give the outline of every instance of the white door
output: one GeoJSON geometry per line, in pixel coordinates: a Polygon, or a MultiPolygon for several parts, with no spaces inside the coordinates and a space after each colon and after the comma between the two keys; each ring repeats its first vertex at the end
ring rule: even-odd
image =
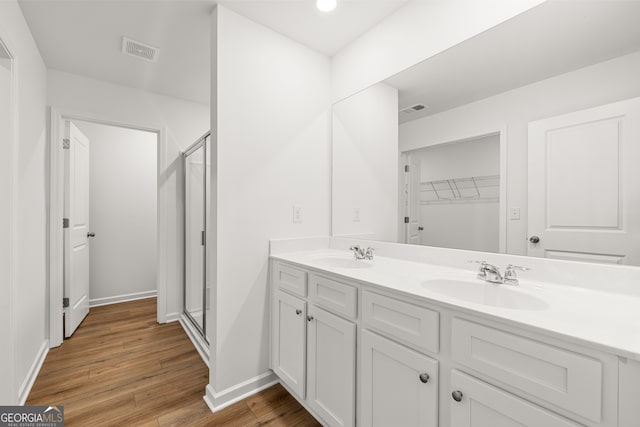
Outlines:
{"type": "Polygon", "coordinates": [[[90,249],[89,240],[89,163],[90,143],[87,137],[71,122],[65,120],[65,135],[69,148],[65,152],[65,218],[68,218],[68,226],[64,231],[64,297],[68,299],[68,305],[65,309],[65,337],[70,337],[89,312],[89,253],[90,249]]]}
{"type": "Polygon", "coordinates": [[[301,398],[305,399],[305,370],[306,354],[305,339],[306,324],[305,320],[306,312],[306,303],[300,299],[283,292],[274,292],[272,327],[272,369],[287,386],[301,398]]]}
{"type": "Polygon", "coordinates": [[[308,379],[307,400],[313,410],[317,412],[323,420],[331,426],[349,427],[355,425],[355,374],[356,328],[354,324],[316,307],[311,305],[307,318],[308,322],[308,379]]]}
{"type": "Polygon", "coordinates": [[[406,243],[419,245],[421,242],[419,219],[420,183],[420,164],[408,154],[407,159],[407,166],[405,166],[405,193],[407,197],[406,206],[405,223],[406,243]]]}
{"type": "Polygon", "coordinates": [[[640,98],[629,100],[529,123],[529,144],[528,255],[551,258],[606,263],[640,265],[640,173],[640,98]]]}
{"type": "Polygon", "coordinates": [[[415,351],[365,330],[362,336],[362,341],[360,391],[361,396],[360,409],[360,418],[362,426],[380,427],[393,426],[414,427],[434,427],[438,425],[438,362],[415,351]]]}
{"type": "Polygon", "coordinates": [[[562,417],[470,376],[454,370],[451,375],[450,413],[451,419],[451,426],[460,427],[577,427],[579,425],[562,417]]]}

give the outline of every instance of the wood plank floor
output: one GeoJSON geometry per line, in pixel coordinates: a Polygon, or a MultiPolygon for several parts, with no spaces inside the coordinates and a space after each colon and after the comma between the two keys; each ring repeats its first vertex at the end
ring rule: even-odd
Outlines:
{"type": "Polygon", "coordinates": [[[208,380],[208,370],[178,322],[160,325],[156,323],[156,298],[141,300],[93,308],[74,335],[60,346],[50,351],[29,396],[26,405],[64,405],[66,426],[230,426],[234,427],[265,426],[316,426],[321,425],[279,384],[212,415],[203,398],[208,380]]]}

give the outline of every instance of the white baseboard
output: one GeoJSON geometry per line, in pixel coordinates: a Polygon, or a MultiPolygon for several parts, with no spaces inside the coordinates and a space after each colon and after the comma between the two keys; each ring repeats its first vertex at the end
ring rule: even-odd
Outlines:
{"type": "Polygon", "coordinates": [[[193,325],[189,319],[183,314],[180,318],[179,321],[182,327],[198,352],[205,364],[209,367],[209,347],[205,340],[200,336],[199,332],[193,325]]]}
{"type": "Polygon", "coordinates": [[[45,340],[41,346],[39,350],[36,358],[32,364],[25,379],[24,380],[19,390],[19,404],[24,405],[28,397],[32,387],[41,369],[47,355],[49,351],[49,341],[45,340]]]}
{"type": "Polygon", "coordinates": [[[182,315],[183,314],[179,312],[176,312],[172,313],[167,313],[165,317],[165,323],[176,322],[174,321],[179,321],[182,315]]]}
{"type": "Polygon", "coordinates": [[[272,371],[269,371],[220,392],[216,392],[210,384],[207,385],[204,400],[212,412],[217,412],[235,403],[278,383],[278,379],[272,371]]]}
{"type": "Polygon", "coordinates": [[[148,291],[128,294],[127,294],[101,298],[90,299],[89,304],[90,307],[94,307],[112,304],[149,298],[157,297],[157,290],[148,291]]]}

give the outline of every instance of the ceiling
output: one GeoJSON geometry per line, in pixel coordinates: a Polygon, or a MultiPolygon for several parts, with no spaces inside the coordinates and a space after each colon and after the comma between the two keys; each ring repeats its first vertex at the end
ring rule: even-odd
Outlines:
{"type": "Polygon", "coordinates": [[[399,89],[399,109],[418,103],[426,104],[428,108],[411,114],[399,113],[399,119],[401,123],[443,111],[557,75],[640,50],[640,1],[601,1],[552,1],[544,3],[446,51],[433,57],[386,80],[387,83],[399,89]]]}
{"type": "MultiPolygon", "coordinates": [[[[208,105],[210,98],[210,14],[214,6],[214,0],[18,0],[47,67],[208,105]],[[158,62],[152,63],[121,54],[121,45],[123,36],[160,48],[158,62]]],[[[327,55],[332,55],[407,2],[409,0],[340,0],[337,9],[330,13],[319,12],[315,7],[315,0],[226,0],[220,2],[229,8],[280,33],[327,55]]]]}

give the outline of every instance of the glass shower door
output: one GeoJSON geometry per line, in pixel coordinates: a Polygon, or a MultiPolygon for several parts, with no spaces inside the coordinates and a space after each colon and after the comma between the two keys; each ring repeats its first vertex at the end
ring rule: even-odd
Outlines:
{"type": "Polygon", "coordinates": [[[205,260],[206,254],[206,214],[207,210],[206,183],[207,172],[206,161],[206,149],[203,139],[191,149],[185,153],[184,161],[185,181],[185,255],[185,264],[184,311],[204,338],[206,326],[205,288],[206,266],[205,260]]]}

